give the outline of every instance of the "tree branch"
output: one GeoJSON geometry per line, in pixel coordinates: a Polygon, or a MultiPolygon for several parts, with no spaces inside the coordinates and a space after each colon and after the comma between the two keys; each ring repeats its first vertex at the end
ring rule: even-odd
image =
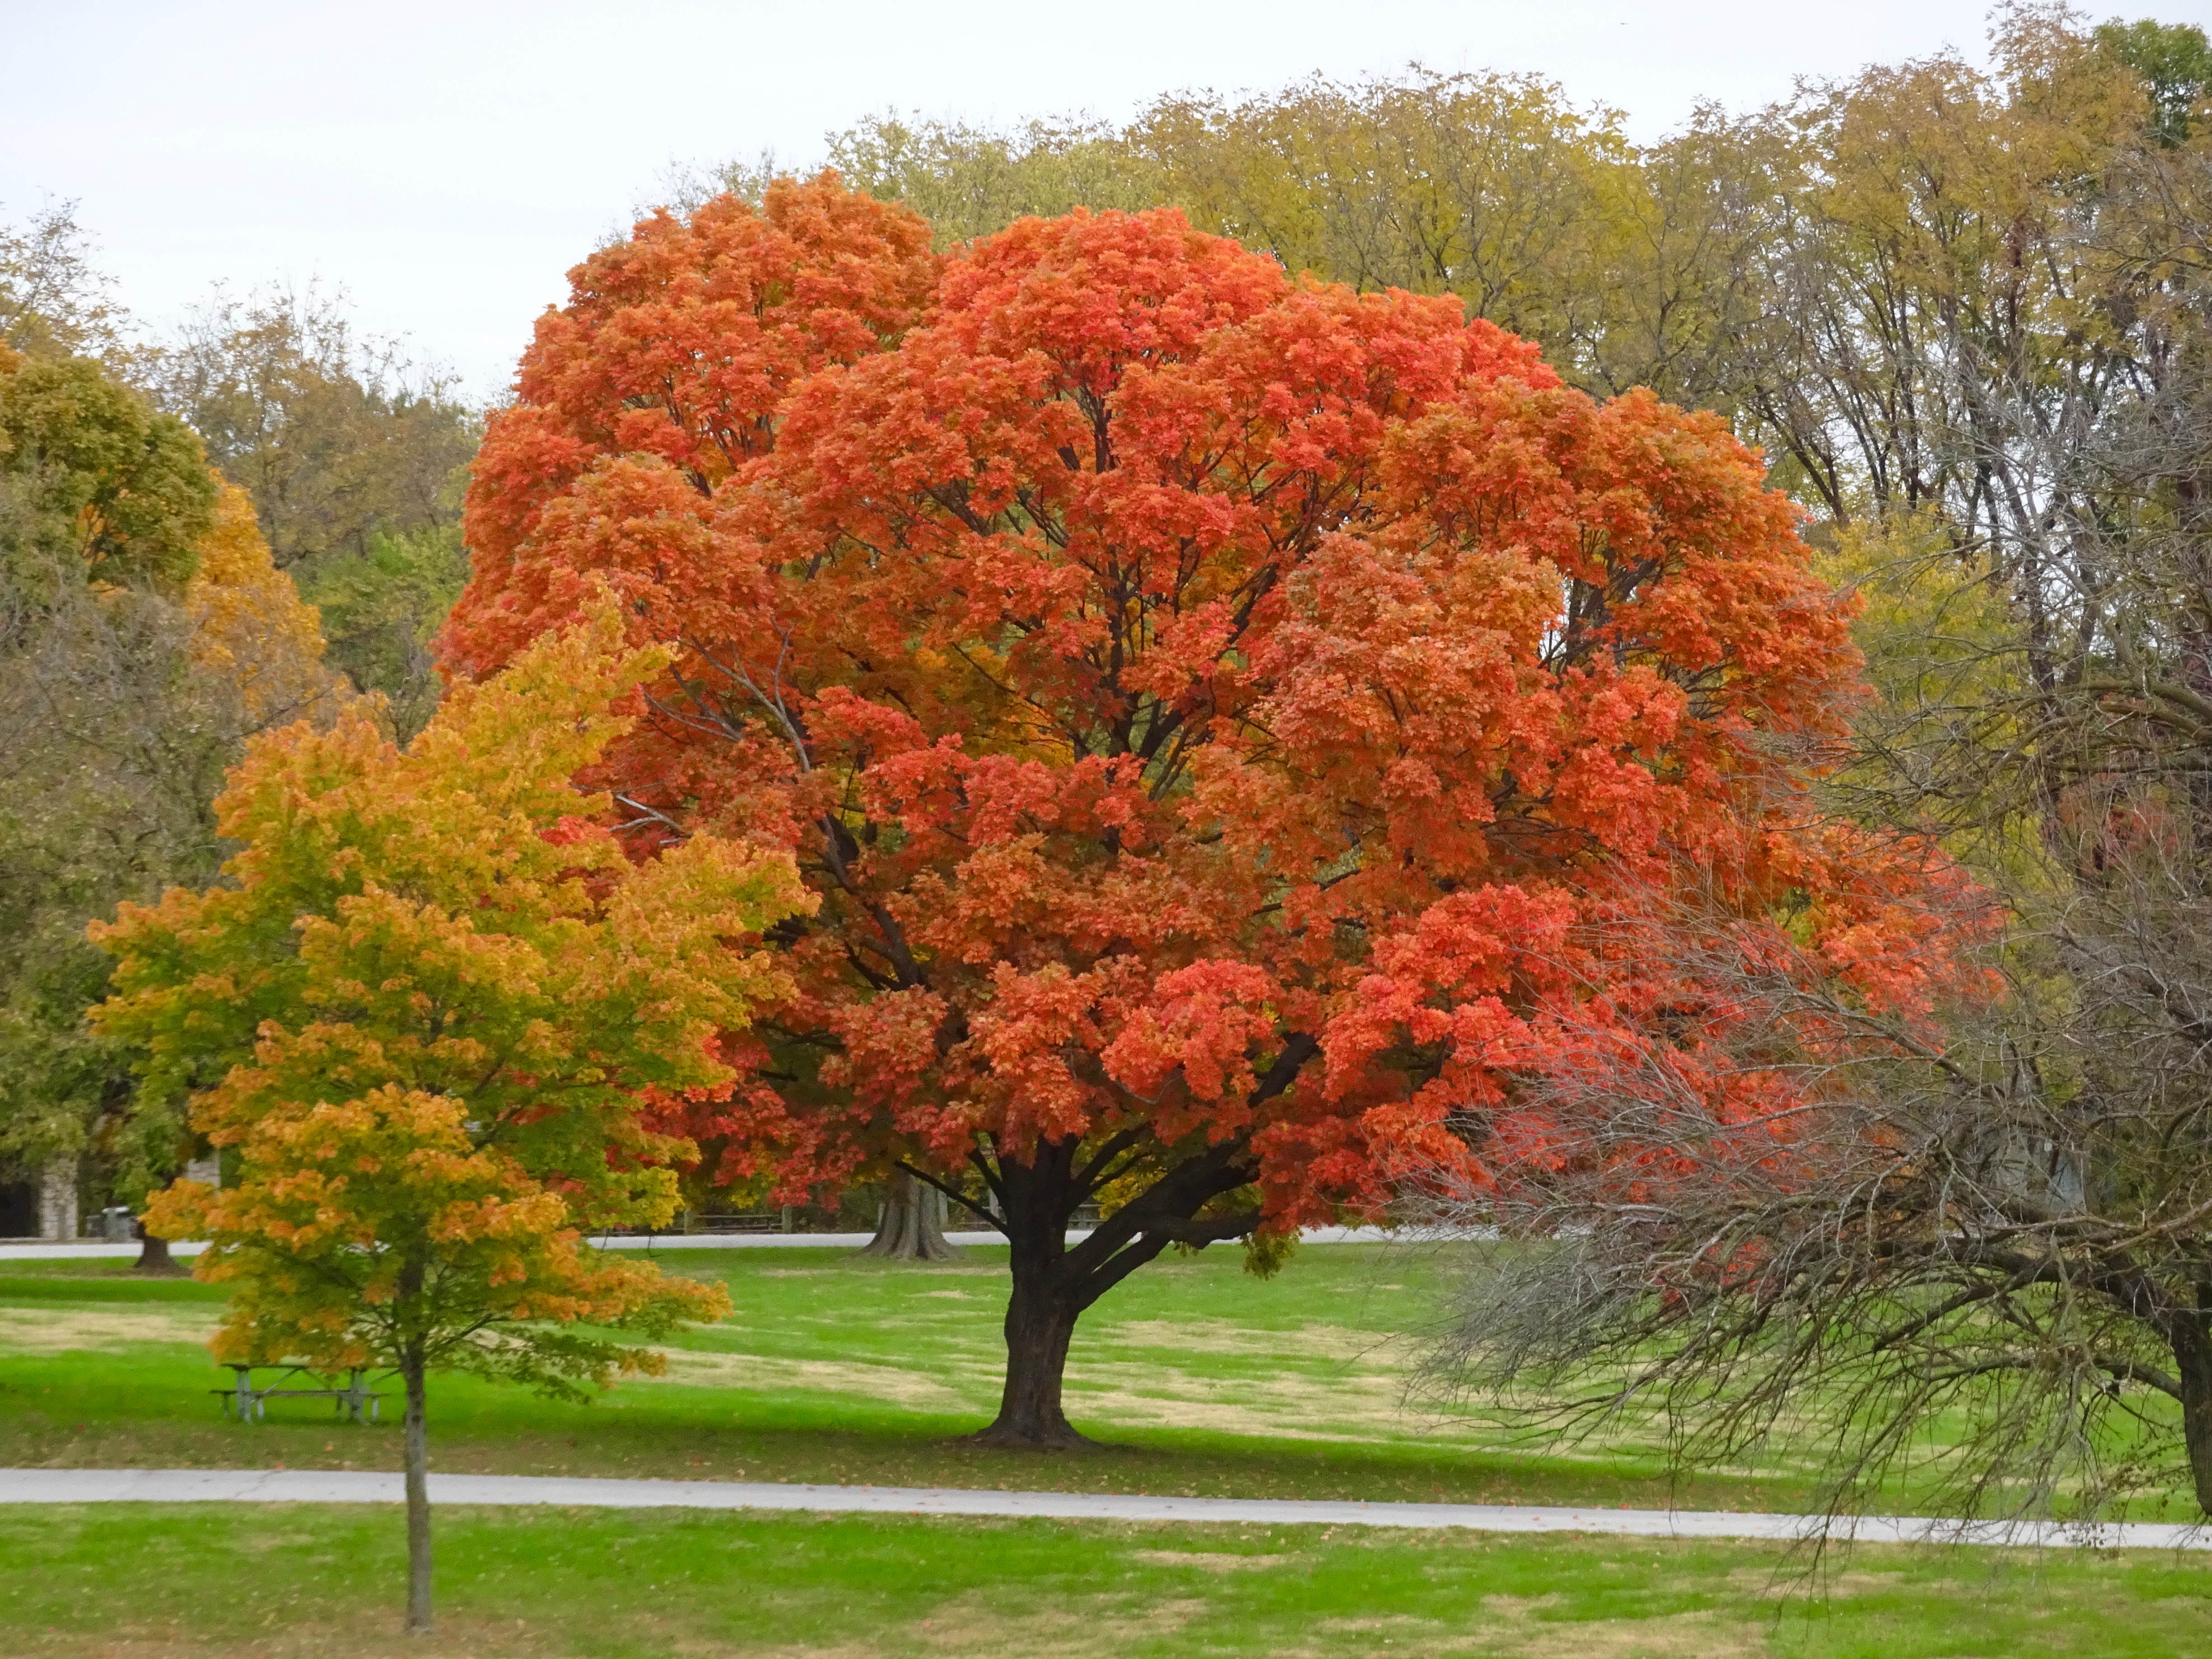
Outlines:
{"type": "Polygon", "coordinates": [[[903,1160],[894,1160],[894,1167],[923,1182],[958,1203],[983,1221],[993,1230],[1005,1235],[1007,1230],[999,1219],[957,1189],[903,1160]]]}

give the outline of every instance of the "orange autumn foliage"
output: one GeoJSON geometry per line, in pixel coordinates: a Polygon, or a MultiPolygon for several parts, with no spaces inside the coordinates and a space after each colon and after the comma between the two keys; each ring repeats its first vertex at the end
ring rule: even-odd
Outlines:
{"type": "MultiPolygon", "coordinates": [[[[542,514],[581,488],[596,494],[608,458],[635,454],[690,496],[706,496],[774,441],[770,413],[795,384],[817,370],[874,353],[917,318],[939,270],[925,223],[909,213],[824,185],[776,185],[758,214],[726,196],[681,222],[664,210],[571,273],[572,304],[541,318],[518,381],[516,402],[495,416],[499,441],[483,447],[472,469],[466,530],[477,598],[468,629],[448,636],[457,660],[484,668],[511,655],[545,627],[570,615],[584,591],[529,551],[542,514]]],[[[635,536],[617,520],[602,527],[612,537],[635,536]]]]}
{"type": "Polygon", "coordinates": [[[216,804],[221,833],[239,845],[221,884],[120,908],[90,934],[117,958],[111,996],[90,1014],[96,1029],[136,1048],[146,1097],[189,1102],[191,1126],[233,1162],[219,1188],[182,1180],[154,1196],[144,1223],[156,1237],[204,1238],[195,1275],[233,1286],[214,1352],[240,1366],[301,1362],[319,1371],[390,1366],[404,1386],[410,1629],[431,1623],[427,1380],[435,1368],[514,1378],[562,1395],[665,1364],[655,1348],[609,1340],[618,1330],[644,1340],[728,1309],[722,1291],[590,1247],[588,1230],[665,1224],[676,1204],[675,1164],[696,1150],[645,1121],[649,1093],[714,1085],[730,1074],[717,1051],[760,1005],[788,994],[775,963],[741,942],[810,905],[788,859],[704,835],[635,863],[599,823],[607,804],[573,783],[629,726],[621,708],[671,653],[624,647],[621,619],[602,602],[575,627],[548,635],[487,683],[457,689],[404,750],[381,729],[374,701],[353,699],[325,730],[305,720],[253,738],[216,804]]]}
{"type": "Polygon", "coordinates": [[[1605,981],[1625,1020],[1665,1000],[1591,945],[1688,867],[1743,913],[1778,905],[1862,994],[1911,1006],[1948,968],[1911,862],[1796,817],[1804,755],[1837,736],[1860,689],[1846,610],[1810,574],[1795,514],[1722,421],[1634,393],[1602,404],[1563,386],[1530,346],[1441,299],[1303,280],[1168,211],[1024,221],[929,272],[906,221],[823,179],[774,194],[761,216],[726,198],[579,266],[573,306],[542,324],[513,409],[493,418],[469,506],[471,543],[492,549],[451,621],[445,650],[462,672],[489,672],[601,580],[621,596],[636,634],[675,649],[642,720],[605,762],[638,846],[707,826],[791,851],[822,908],[781,936],[796,990],[744,1051],[751,1075],[687,1109],[731,1174],[772,1169],[789,1191],[902,1162],[1000,1213],[1015,1244],[1006,1437],[1060,1437],[1056,1352],[1080,1308],[1159,1249],[1371,1212],[1410,1159],[1472,1162],[1541,1131],[1514,1118],[1509,1079],[1545,1056],[1548,1005],[1605,981]],[[663,331],[713,326],[695,291],[750,292],[726,340],[663,331]],[[1077,1204],[1103,1197],[1106,1221],[1079,1246],[1059,1243],[1077,1204]]]}

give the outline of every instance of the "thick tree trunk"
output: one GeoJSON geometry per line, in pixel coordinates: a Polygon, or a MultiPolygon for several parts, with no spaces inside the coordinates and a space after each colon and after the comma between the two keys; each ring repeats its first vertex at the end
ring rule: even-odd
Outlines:
{"type": "Polygon", "coordinates": [[[959,1251],[945,1239],[943,1224],[944,1200],[940,1194],[915,1176],[902,1170],[894,1172],[886,1185],[875,1237],[862,1251],[863,1255],[901,1261],[946,1261],[959,1259],[959,1251]]]}
{"type": "MultiPolygon", "coordinates": [[[[1089,1444],[1069,1424],[1062,1407],[1062,1381],[1073,1329],[1081,1313],[1132,1271],[1155,1258],[1170,1242],[1197,1247],[1249,1233],[1260,1218],[1256,1211],[1195,1219],[1207,1203],[1248,1183],[1253,1172],[1241,1141],[1224,1141],[1171,1168],[1071,1248],[1066,1231],[1077,1208],[1095,1194],[1109,1168],[1137,1142],[1137,1131],[1127,1131],[1085,1152],[1077,1141],[1039,1141],[1027,1164],[999,1159],[994,1181],[1010,1249],[1011,1292],[1005,1328],[1009,1357],[1000,1410],[991,1425],[973,1437],[978,1443],[1044,1449],[1089,1444]]],[[[1281,1065],[1286,1079],[1315,1048],[1301,1040],[1302,1047],[1281,1065]]]]}
{"type": "Polygon", "coordinates": [[[2195,1493],[2201,1510],[2212,1516],[2212,1338],[2198,1329],[2173,1344],[2180,1386],[2184,1439],[2195,1493]]]}
{"type": "Polygon", "coordinates": [[[1062,1407],[1063,1377],[1071,1340],[1080,1310],[1072,1298],[1036,1281],[1038,1276],[1017,1273],[1005,1323],[1007,1358],[1001,1405],[994,1424],[973,1437],[977,1443],[1036,1449],[1073,1449],[1091,1443],[1069,1424],[1062,1407]]]}
{"type": "Polygon", "coordinates": [[[171,1255],[168,1241],[165,1238],[150,1234],[141,1221],[135,1225],[142,1246],[141,1254],[131,1270],[136,1273],[146,1276],[173,1277],[185,1276],[186,1269],[171,1255]]]}
{"type": "Polygon", "coordinates": [[[407,1630],[413,1634],[428,1634],[432,1629],[430,1512],[427,1487],[427,1435],[425,1368],[422,1354],[404,1356],[400,1367],[405,1388],[404,1447],[404,1475],[408,1548],[408,1588],[407,1630]]]}
{"type": "Polygon", "coordinates": [[[1074,1170],[1076,1146],[1072,1143],[1040,1142],[1030,1164],[1000,1163],[997,1186],[1010,1250],[1011,1293],[1005,1323],[1007,1359],[1000,1408],[993,1424],[973,1437],[977,1443],[1037,1449],[1073,1448],[1090,1443],[1070,1425],[1062,1407],[1063,1375],[1076,1321],[1103,1285],[1069,1255],[1065,1236],[1069,1218],[1087,1192],[1074,1170]]]}

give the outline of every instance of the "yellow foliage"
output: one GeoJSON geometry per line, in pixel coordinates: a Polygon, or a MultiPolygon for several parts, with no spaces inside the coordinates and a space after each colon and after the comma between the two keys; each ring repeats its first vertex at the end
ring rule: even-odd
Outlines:
{"type": "Polygon", "coordinates": [[[217,500],[213,526],[197,545],[198,566],[185,590],[185,605],[194,628],[192,654],[198,664],[234,684],[250,727],[259,728],[328,711],[328,705],[339,696],[343,682],[322,664],[325,646],[316,608],[301,601],[290,576],[276,568],[246,491],[226,483],[217,500]]]}
{"type": "Polygon", "coordinates": [[[1962,555],[1933,514],[1901,514],[1885,520],[1863,519],[1838,526],[1815,555],[1814,571],[1831,586],[1857,597],[1861,608],[1852,632],[1867,659],[1867,678],[1885,702],[1899,709],[1928,703],[1957,706],[2018,689],[2019,664],[2007,593],[1992,575],[1985,554],[1962,555]]]}
{"type": "MultiPolygon", "coordinates": [[[[195,1271],[237,1284],[217,1352],[241,1362],[303,1357],[323,1367],[452,1365],[563,1389],[652,1363],[651,1353],[557,1329],[574,1321],[650,1332],[723,1307],[718,1295],[584,1247],[588,1229],[667,1220],[690,1144],[648,1122],[655,1095],[726,1080],[715,1042],[787,987],[765,957],[732,946],[809,902],[789,859],[703,835],[636,866],[601,823],[609,803],[572,785],[629,721],[613,711],[663,658],[623,648],[621,620],[610,606],[448,700],[412,745],[398,747],[356,699],[327,728],[301,721],[253,738],[216,805],[222,833],[241,845],[225,884],[121,909],[92,936],[118,957],[113,995],[92,1015],[97,1026],[143,1048],[148,1093],[190,1097],[193,1127],[238,1158],[238,1177],[218,1191],[180,1182],[149,1206],[149,1229],[209,1239],[195,1271]]],[[[246,625],[234,603],[267,567],[235,520],[209,577],[211,616],[246,625]]],[[[304,655],[313,612],[295,601],[270,626],[304,655]]]]}

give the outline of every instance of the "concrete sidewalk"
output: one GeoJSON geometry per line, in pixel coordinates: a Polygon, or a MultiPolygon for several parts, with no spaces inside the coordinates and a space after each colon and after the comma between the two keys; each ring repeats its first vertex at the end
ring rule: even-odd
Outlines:
{"type": "MultiPolygon", "coordinates": [[[[430,1482],[434,1504],[740,1510],[1212,1523],[1263,1523],[1724,1539],[1799,1540],[1818,1533],[1820,1518],[1796,1515],[1471,1504],[1182,1498],[1133,1495],[586,1478],[433,1474],[430,1482]]],[[[403,1500],[402,1476],[393,1472],[0,1469],[0,1504],[169,1503],[222,1502],[393,1504],[403,1500]]],[[[1841,1517],[1830,1536],[1875,1543],[1958,1543],[1979,1546],[2073,1546],[2212,1551],[2212,1529],[2140,1522],[2082,1528],[2049,1523],[1963,1523],[1914,1517],[1841,1517]]]]}

